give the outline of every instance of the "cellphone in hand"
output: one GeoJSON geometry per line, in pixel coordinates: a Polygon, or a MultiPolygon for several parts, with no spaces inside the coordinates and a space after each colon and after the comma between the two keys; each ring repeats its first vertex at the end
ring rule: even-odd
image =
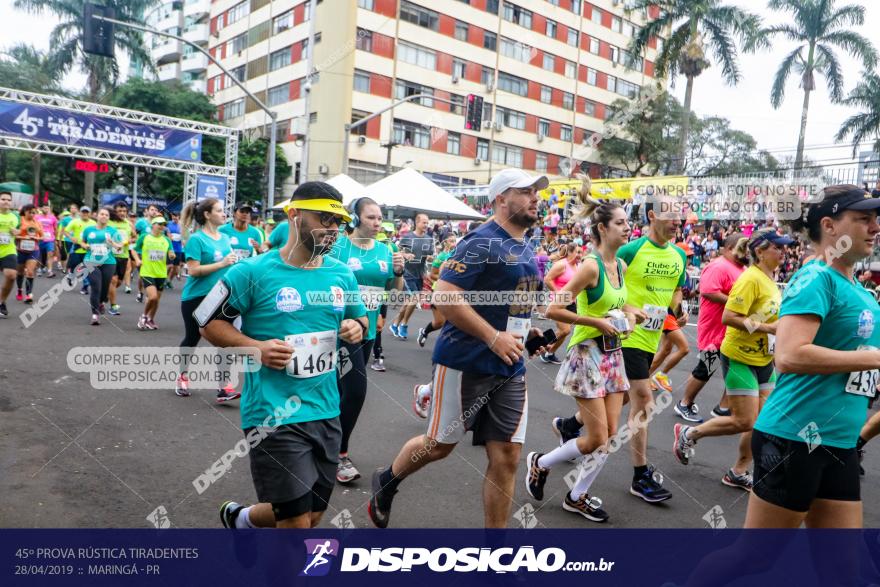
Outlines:
{"type": "Polygon", "coordinates": [[[556,333],[552,329],[548,329],[541,335],[534,336],[527,341],[525,347],[530,357],[535,354],[539,348],[547,346],[555,342],[557,339],[556,333]]]}

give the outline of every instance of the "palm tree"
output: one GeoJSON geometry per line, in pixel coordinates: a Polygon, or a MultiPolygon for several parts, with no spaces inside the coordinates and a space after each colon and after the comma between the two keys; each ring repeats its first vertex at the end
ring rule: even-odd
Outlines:
{"type": "Polygon", "coordinates": [[[874,138],[875,142],[873,148],[874,152],[880,153],[880,77],[876,72],[862,72],[862,80],[840,104],[854,108],[858,108],[860,112],[848,118],[841,126],[835,137],[836,142],[841,142],[851,137],[853,148],[853,155],[855,159],[860,144],[867,139],[874,138]]]}
{"type": "MultiPolygon", "coordinates": [[[[117,58],[108,58],[88,54],[83,51],[84,29],[83,11],[87,0],[14,0],[14,7],[38,14],[50,12],[61,20],[50,33],[51,58],[63,75],[76,68],[87,75],[87,85],[85,99],[91,102],[100,102],[116,85],[119,79],[119,64],[117,58]]],[[[130,28],[115,26],[115,48],[144,63],[149,69],[153,70],[152,60],[141,33],[130,28]]],[[[104,0],[103,4],[115,8],[117,20],[143,24],[143,15],[160,0],[104,0]]],[[[94,173],[85,173],[85,202],[92,205],[94,198],[94,173]]]]}
{"type": "Polygon", "coordinates": [[[713,59],[721,65],[724,79],[730,85],[736,85],[742,77],[737,61],[738,53],[735,41],[741,41],[748,50],[754,48],[756,35],[761,25],[759,17],[739,7],[721,4],[721,0],[636,0],[628,5],[629,11],[646,10],[655,5],[660,11],[659,16],[646,24],[633,39],[630,50],[633,55],[641,55],[648,45],[650,38],[665,36],[671,31],[660,50],[655,66],[657,78],[673,77],[678,74],[685,76],[687,82],[679,141],[677,172],[684,172],[694,81],[712,64],[706,53],[711,53],[713,59]]]}
{"type": "Polygon", "coordinates": [[[762,32],[761,39],[767,39],[779,35],[800,45],[784,58],[777,71],[771,93],[771,105],[779,109],[784,99],[786,84],[793,70],[799,74],[804,95],[795,165],[795,169],[802,169],[805,138],[811,92],[817,89],[815,73],[824,75],[832,101],[839,102],[843,100],[844,83],[840,63],[834,49],[838,48],[861,60],[867,70],[872,69],[877,61],[877,53],[870,41],[851,29],[864,23],[865,7],[852,4],[837,8],[834,0],[770,0],[768,7],[787,13],[794,22],[769,27],[762,32]]]}
{"type": "MultiPolygon", "coordinates": [[[[62,93],[60,85],[62,77],[62,72],[55,62],[46,53],[26,44],[18,44],[5,51],[2,55],[5,59],[0,62],[0,86],[38,93],[47,94],[57,94],[62,93]]],[[[41,191],[42,162],[40,153],[33,153],[31,157],[34,193],[39,195],[41,191]]],[[[5,176],[5,157],[0,166],[5,176]]],[[[0,151],[0,156],[4,156],[6,151],[0,151]]]]}

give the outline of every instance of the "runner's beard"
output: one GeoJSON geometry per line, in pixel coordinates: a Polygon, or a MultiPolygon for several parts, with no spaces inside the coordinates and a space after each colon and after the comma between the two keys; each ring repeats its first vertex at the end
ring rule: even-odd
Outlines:
{"type": "Polygon", "coordinates": [[[339,232],[333,233],[326,232],[320,235],[321,231],[308,231],[301,235],[301,241],[305,247],[311,250],[313,256],[320,256],[328,253],[334,244],[339,232]],[[320,234],[316,239],[316,233],[320,234]],[[328,240],[327,236],[333,237],[328,240]]]}
{"type": "Polygon", "coordinates": [[[515,212],[510,218],[510,222],[523,228],[529,228],[537,222],[537,215],[531,216],[527,208],[515,212]]]}

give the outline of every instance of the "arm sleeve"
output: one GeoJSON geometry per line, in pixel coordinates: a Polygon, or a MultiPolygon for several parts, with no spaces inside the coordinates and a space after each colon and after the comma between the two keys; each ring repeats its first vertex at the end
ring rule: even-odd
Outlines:
{"type": "Polygon", "coordinates": [[[232,323],[239,316],[249,310],[251,302],[250,294],[253,288],[248,268],[245,264],[237,264],[230,268],[216,284],[202,302],[196,311],[209,315],[204,325],[214,320],[221,320],[232,323]]]}
{"type": "Polygon", "coordinates": [[[678,284],[678,287],[681,288],[685,285],[687,278],[687,270],[686,272],[687,264],[687,255],[681,248],[675,247],[676,250],[679,254],[682,260],[682,269],[678,284]]]}

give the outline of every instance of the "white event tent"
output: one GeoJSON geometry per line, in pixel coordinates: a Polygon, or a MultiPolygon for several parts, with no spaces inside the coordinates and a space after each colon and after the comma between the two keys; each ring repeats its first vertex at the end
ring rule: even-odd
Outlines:
{"type": "Polygon", "coordinates": [[[386,209],[393,210],[396,216],[410,216],[422,211],[435,219],[459,220],[464,219],[483,220],[484,216],[443,189],[414,169],[404,168],[396,173],[368,186],[364,194],[374,200],[386,209]]]}

